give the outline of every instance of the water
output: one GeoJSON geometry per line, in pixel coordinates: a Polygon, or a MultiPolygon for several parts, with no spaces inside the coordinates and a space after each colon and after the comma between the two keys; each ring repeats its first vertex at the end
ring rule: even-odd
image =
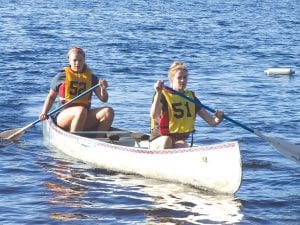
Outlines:
{"type": "MultiPolygon", "coordinates": [[[[231,117],[251,127],[265,132],[270,136],[284,137],[293,143],[300,144],[300,96],[299,70],[300,42],[299,2],[295,0],[229,1],[144,1],[21,1],[3,0],[0,9],[0,46],[2,50],[0,61],[0,117],[1,131],[24,126],[36,120],[49,89],[50,80],[66,62],[66,53],[70,47],[79,45],[86,50],[88,64],[98,76],[108,80],[110,99],[108,104],[114,107],[116,113],[115,126],[148,133],[149,125],[149,111],[155,80],[160,79],[167,81],[166,72],[172,60],[179,59],[187,63],[190,71],[189,88],[195,90],[203,103],[213,108],[222,108],[231,117]],[[290,67],[297,71],[295,76],[265,76],[263,70],[270,67],[290,67]]],[[[198,118],[195,142],[203,144],[237,139],[240,143],[243,163],[243,179],[241,187],[235,196],[222,196],[214,195],[181,185],[96,169],[44,146],[40,123],[22,135],[20,143],[1,143],[0,172],[0,224],[241,224],[300,224],[300,166],[285,158],[269,145],[254,135],[228,122],[213,129],[198,118]]]]}

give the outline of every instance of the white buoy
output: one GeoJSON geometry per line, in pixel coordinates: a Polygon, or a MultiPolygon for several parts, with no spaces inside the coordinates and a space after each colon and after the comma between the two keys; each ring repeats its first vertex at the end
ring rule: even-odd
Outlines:
{"type": "Polygon", "coordinates": [[[291,75],[295,73],[295,71],[290,68],[271,68],[264,70],[264,73],[267,75],[291,75]]]}

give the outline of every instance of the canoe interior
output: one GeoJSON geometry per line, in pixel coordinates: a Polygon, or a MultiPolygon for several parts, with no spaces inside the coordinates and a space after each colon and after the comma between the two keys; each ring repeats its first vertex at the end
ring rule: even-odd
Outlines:
{"type": "Polygon", "coordinates": [[[144,133],[138,132],[133,132],[113,127],[108,131],[90,131],[76,132],[72,134],[91,139],[96,140],[98,140],[107,143],[109,143],[121,146],[134,147],[146,149],[150,148],[149,147],[149,135],[144,133]],[[108,137],[100,138],[96,136],[100,134],[104,134],[108,137]]]}

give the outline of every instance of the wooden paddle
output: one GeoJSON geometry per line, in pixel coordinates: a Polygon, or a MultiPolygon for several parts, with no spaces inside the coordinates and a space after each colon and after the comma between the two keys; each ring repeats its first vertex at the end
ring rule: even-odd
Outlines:
{"type": "MultiPolygon", "coordinates": [[[[23,133],[27,130],[35,125],[42,121],[39,119],[35,121],[22,128],[18,128],[11,130],[7,130],[0,133],[0,139],[2,139],[6,141],[11,141],[18,140],[23,133]]],[[[50,116],[64,108],[72,103],[76,100],[87,94],[92,91],[98,87],[99,87],[99,84],[98,84],[83,92],[68,102],[62,105],[48,113],[47,116],[50,116]]]]}
{"type": "MultiPolygon", "coordinates": [[[[299,164],[300,164],[300,146],[289,142],[288,141],[281,138],[275,137],[269,137],[265,134],[262,133],[257,130],[250,128],[247,126],[237,121],[236,121],[225,115],[224,114],[224,119],[228,120],[229,121],[258,136],[271,145],[283,155],[299,164]]],[[[203,104],[198,100],[189,97],[180,92],[173,89],[167,86],[164,86],[165,89],[174,93],[195,104],[204,108],[213,113],[217,112],[216,111],[207,106],[203,104]]]]}

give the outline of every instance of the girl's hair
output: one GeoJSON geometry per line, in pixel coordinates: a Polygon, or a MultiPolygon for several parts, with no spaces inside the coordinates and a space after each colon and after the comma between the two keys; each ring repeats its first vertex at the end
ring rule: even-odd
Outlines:
{"type": "Polygon", "coordinates": [[[171,65],[168,72],[168,77],[170,81],[173,80],[174,75],[175,75],[178,70],[183,70],[187,72],[188,72],[187,66],[182,62],[180,61],[174,61],[171,65]]]}
{"type": "Polygon", "coordinates": [[[85,53],[82,48],[78,47],[74,47],[70,49],[67,55],[68,59],[69,57],[72,53],[79,54],[83,56],[84,59],[85,57],[85,53]]]}

